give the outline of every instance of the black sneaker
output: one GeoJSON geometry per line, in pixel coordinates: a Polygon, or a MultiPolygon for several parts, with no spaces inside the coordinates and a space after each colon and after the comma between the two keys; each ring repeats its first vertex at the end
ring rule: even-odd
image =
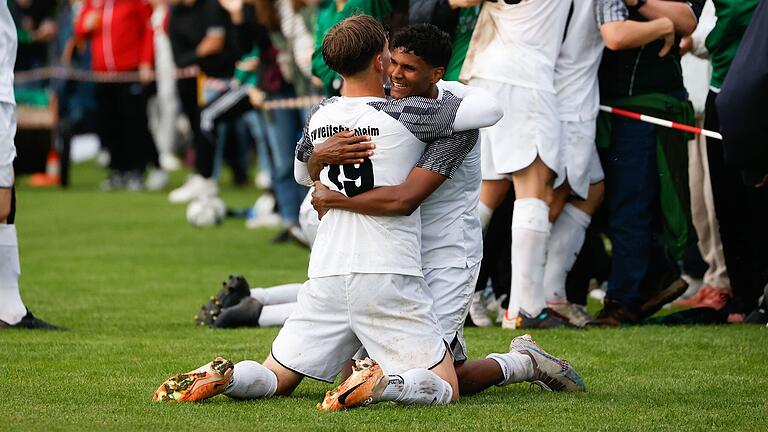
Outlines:
{"type": "Polygon", "coordinates": [[[207,304],[203,305],[195,317],[195,323],[198,325],[213,326],[216,319],[223,309],[237,305],[243,298],[250,296],[250,288],[245,278],[241,275],[230,275],[228,279],[222,283],[222,287],[215,296],[211,297],[207,304]]]}
{"type": "Polygon", "coordinates": [[[758,307],[745,317],[745,323],[756,324],[764,324],[768,323],[768,285],[766,285],[763,296],[760,297],[758,301],[758,307]]]}
{"type": "Polygon", "coordinates": [[[46,330],[66,331],[66,328],[50,324],[37,318],[28,310],[26,314],[17,324],[12,325],[0,320],[0,329],[9,328],[25,329],[46,330]]]}
{"type": "Polygon", "coordinates": [[[565,327],[576,328],[566,318],[550,308],[544,308],[540,314],[532,318],[527,316],[524,312],[520,311],[515,322],[515,329],[529,329],[536,328],[540,329],[545,328],[560,328],[565,327]]]}
{"type": "Polygon", "coordinates": [[[216,320],[213,323],[214,327],[219,328],[257,327],[259,327],[259,318],[264,305],[257,300],[249,296],[241,300],[237,305],[222,309],[216,320]]]}

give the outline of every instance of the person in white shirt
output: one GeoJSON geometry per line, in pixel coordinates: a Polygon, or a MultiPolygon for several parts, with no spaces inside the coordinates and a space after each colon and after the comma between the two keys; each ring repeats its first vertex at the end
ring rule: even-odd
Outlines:
{"type": "Polygon", "coordinates": [[[21,298],[19,289],[20,266],[17,234],[15,224],[15,195],[13,162],[16,156],[14,141],[16,130],[15,97],[13,87],[13,74],[17,48],[17,37],[16,28],[5,1],[0,6],[0,328],[20,328],[58,330],[64,329],[50,324],[35,317],[26,307],[21,298]]]}
{"type": "Polygon", "coordinates": [[[512,222],[512,276],[509,307],[505,313],[502,324],[504,328],[546,327],[567,325],[566,320],[546,308],[543,285],[546,248],[551,228],[549,218],[553,181],[562,174],[559,151],[560,127],[554,81],[555,64],[562,42],[570,5],[568,0],[542,0],[485,2],[479,16],[460,76],[461,80],[490,91],[504,102],[504,118],[497,125],[481,130],[483,183],[479,208],[481,220],[486,227],[494,210],[504,199],[510,186],[514,184],[516,197],[512,222]]]}

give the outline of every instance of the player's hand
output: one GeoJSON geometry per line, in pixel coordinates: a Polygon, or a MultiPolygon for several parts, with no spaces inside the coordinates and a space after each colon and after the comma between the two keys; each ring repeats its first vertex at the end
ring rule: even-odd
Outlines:
{"type": "Polygon", "coordinates": [[[315,146],[313,150],[313,156],[317,161],[322,163],[338,165],[363,163],[365,158],[372,156],[375,144],[371,143],[368,136],[355,136],[353,131],[343,131],[332,136],[322,143],[315,146]]]}
{"type": "Polygon", "coordinates": [[[634,7],[638,4],[638,0],[624,0],[625,5],[628,7],[634,7]]]}
{"type": "Polygon", "coordinates": [[[319,181],[315,181],[315,188],[311,196],[311,204],[318,214],[318,218],[322,219],[331,207],[330,204],[334,199],[344,198],[344,195],[338,192],[332,191],[319,181]]]}
{"type": "Polygon", "coordinates": [[[675,35],[674,24],[669,18],[663,17],[659,18],[663,23],[665,33],[661,36],[664,42],[664,46],[662,48],[658,53],[659,57],[665,57],[669,53],[675,42],[675,35]]]}

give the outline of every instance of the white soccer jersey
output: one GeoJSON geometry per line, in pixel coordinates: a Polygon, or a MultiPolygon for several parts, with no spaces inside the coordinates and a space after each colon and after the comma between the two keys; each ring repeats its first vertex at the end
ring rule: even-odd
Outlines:
{"type": "Polygon", "coordinates": [[[599,88],[597,75],[604,48],[604,44],[599,29],[598,21],[607,22],[623,19],[622,15],[614,11],[621,9],[626,10],[622,0],[573,0],[573,11],[566,30],[566,35],[555,66],[555,89],[557,93],[561,121],[590,121],[596,119],[599,108],[599,88]]]}
{"type": "MultiPolygon", "coordinates": [[[[302,139],[297,148],[297,159],[307,161],[313,147],[339,131],[352,130],[361,135],[369,135],[377,146],[376,153],[362,164],[340,166],[334,165],[326,166],[321,173],[321,182],[331,189],[352,196],[380,186],[392,186],[402,183],[414,166],[420,166],[450,177],[460,165],[469,146],[462,151],[455,146],[433,145],[436,140],[451,136],[454,121],[460,100],[446,91],[440,99],[411,98],[392,100],[377,98],[333,98],[326,101],[313,113],[302,139]],[[434,143],[425,147],[424,141],[434,143]]],[[[310,259],[309,277],[313,278],[358,273],[388,273],[421,276],[421,222],[419,212],[400,217],[377,217],[333,209],[328,212],[320,223],[310,259]]]]}
{"type": "Polygon", "coordinates": [[[554,67],[559,51],[571,1],[563,0],[500,0],[485,2],[479,16],[460,76],[462,81],[468,82],[473,78],[482,78],[553,93],[554,67]]]}
{"type": "Polygon", "coordinates": [[[17,37],[15,24],[5,1],[0,8],[0,102],[15,104],[15,101],[13,89],[14,71],[17,49],[17,37]]]}
{"type": "MultiPolygon", "coordinates": [[[[468,268],[481,261],[483,252],[482,227],[477,212],[482,178],[481,169],[480,145],[475,144],[452,177],[446,181],[423,202],[420,207],[422,230],[421,236],[422,268],[468,268]]],[[[446,88],[456,93],[455,83],[440,81],[437,85],[441,92],[446,88]]],[[[472,136],[467,135],[467,139],[477,139],[472,136]]]]}

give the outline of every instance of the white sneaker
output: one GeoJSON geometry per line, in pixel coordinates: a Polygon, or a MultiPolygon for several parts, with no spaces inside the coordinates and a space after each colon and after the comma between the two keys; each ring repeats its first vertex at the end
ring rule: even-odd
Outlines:
{"type": "Polygon", "coordinates": [[[168,197],[171,203],[185,203],[202,196],[214,196],[218,195],[218,185],[214,180],[204,178],[197,174],[195,174],[188,177],[186,182],[180,187],[171,191],[168,197]]]}
{"type": "Polygon", "coordinates": [[[265,172],[260,171],[255,177],[254,180],[255,186],[263,190],[268,190],[271,186],[271,179],[270,175],[265,172]]]}
{"type": "Polygon", "coordinates": [[[168,153],[163,154],[159,155],[159,163],[161,168],[166,171],[175,171],[181,169],[181,162],[178,157],[172,154],[168,153]]]}
{"type": "Polygon", "coordinates": [[[476,291],[473,295],[469,310],[469,315],[473,323],[478,327],[491,327],[493,324],[490,318],[488,317],[482,291],[476,291]]]}
{"type": "Polygon", "coordinates": [[[169,176],[168,172],[161,169],[155,169],[157,168],[149,170],[145,183],[146,189],[150,191],[158,191],[166,187],[169,180],[169,176]]]}
{"type": "Polygon", "coordinates": [[[501,315],[502,316],[501,327],[504,329],[513,330],[517,328],[517,316],[511,317],[508,316],[508,309],[505,309],[501,315]]]}
{"type": "Polygon", "coordinates": [[[282,220],[278,214],[274,213],[269,213],[260,215],[256,214],[254,217],[246,219],[245,224],[246,228],[250,229],[267,228],[274,228],[282,226],[282,220]]]}

